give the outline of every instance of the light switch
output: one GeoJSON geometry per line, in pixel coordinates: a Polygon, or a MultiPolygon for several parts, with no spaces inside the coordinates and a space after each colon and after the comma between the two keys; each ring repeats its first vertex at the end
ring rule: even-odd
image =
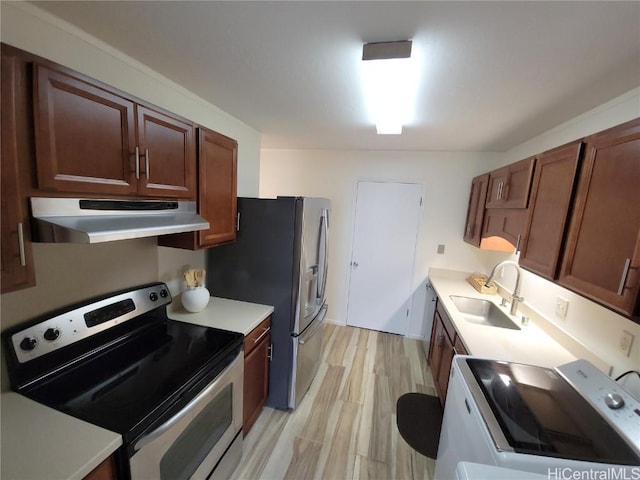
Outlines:
{"type": "Polygon", "coordinates": [[[445,245],[443,244],[438,244],[437,249],[437,253],[440,254],[444,254],[445,252],[445,245]]]}

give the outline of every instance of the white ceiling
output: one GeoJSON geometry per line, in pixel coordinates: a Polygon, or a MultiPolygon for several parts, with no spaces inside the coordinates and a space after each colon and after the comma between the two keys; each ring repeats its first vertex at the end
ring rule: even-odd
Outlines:
{"type": "Polygon", "coordinates": [[[640,85],[640,2],[587,1],[513,2],[288,1],[164,2],[43,1],[34,3],[133,57],[263,133],[263,147],[416,150],[504,151],[542,132],[640,85]],[[359,67],[363,43],[412,39],[415,53],[423,53],[423,72],[415,119],[400,136],[377,136],[362,99],[359,67]]]}

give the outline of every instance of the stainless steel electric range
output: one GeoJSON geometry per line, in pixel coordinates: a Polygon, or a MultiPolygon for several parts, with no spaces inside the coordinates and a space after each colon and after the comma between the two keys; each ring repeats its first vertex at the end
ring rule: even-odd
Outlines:
{"type": "Polygon", "coordinates": [[[241,334],[170,320],[165,307],[173,300],[165,283],[154,283],[117,292],[65,308],[4,332],[3,336],[11,385],[15,391],[50,407],[122,435],[123,445],[116,453],[119,478],[171,479],[184,478],[226,478],[238,463],[242,453],[242,409],[243,363],[241,334]]]}

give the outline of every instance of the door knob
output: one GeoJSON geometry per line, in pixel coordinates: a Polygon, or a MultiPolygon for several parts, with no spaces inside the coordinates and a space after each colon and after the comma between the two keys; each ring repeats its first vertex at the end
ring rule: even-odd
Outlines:
{"type": "Polygon", "coordinates": [[[359,266],[358,262],[354,261],[352,261],[351,264],[354,267],[352,268],[357,268],[359,266]]]}

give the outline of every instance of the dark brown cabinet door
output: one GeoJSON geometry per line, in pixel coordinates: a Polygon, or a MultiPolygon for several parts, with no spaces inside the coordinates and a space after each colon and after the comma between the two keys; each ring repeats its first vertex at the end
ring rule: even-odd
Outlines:
{"type": "Polygon", "coordinates": [[[471,186],[465,229],[463,238],[466,242],[476,246],[480,246],[481,237],[487,191],[489,179],[489,173],[473,178],[471,186]]]}
{"type": "Polygon", "coordinates": [[[1,257],[1,292],[3,293],[35,285],[35,275],[29,231],[29,218],[27,212],[26,197],[22,194],[20,181],[18,135],[19,125],[16,92],[18,69],[15,58],[3,52],[1,62],[1,141],[0,185],[1,219],[0,253],[1,257]]]}
{"type": "Polygon", "coordinates": [[[198,232],[200,247],[211,246],[235,240],[236,236],[237,202],[237,150],[238,146],[236,141],[215,132],[200,127],[199,132],[199,210],[201,215],[208,220],[211,226],[208,230],[198,232]]]}
{"type": "Polygon", "coordinates": [[[494,171],[490,173],[488,192],[486,202],[486,208],[527,208],[531,183],[536,158],[532,157],[512,164],[494,171]]]}
{"type": "Polygon", "coordinates": [[[269,373],[269,363],[270,335],[269,331],[270,323],[270,319],[267,319],[249,334],[245,339],[244,387],[243,396],[243,435],[246,436],[250,429],[257,419],[260,413],[268,395],[269,373]]]}
{"type": "Polygon", "coordinates": [[[442,339],[442,355],[440,367],[437,378],[435,380],[436,387],[442,406],[445,405],[452,362],[455,353],[452,341],[445,333],[442,339]]]}
{"type": "Polygon", "coordinates": [[[519,260],[520,265],[550,280],[554,280],[557,276],[560,256],[566,230],[567,223],[579,166],[582,142],[577,142],[547,152],[537,157],[527,221],[523,237],[521,254],[519,260]]]}
{"type": "Polygon", "coordinates": [[[179,248],[196,249],[210,247],[236,240],[237,210],[237,153],[238,145],[236,141],[225,136],[202,127],[198,127],[198,213],[210,223],[210,228],[206,230],[159,237],[158,241],[159,245],[179,248]]]}
{"type": "Polygon", "coordinates": [[[462,341],[458,335],[457,334],[455,339],[454,346],[454,354],[459,355],[468,355],[468,352],[462,341]]]}
{"type": "Polygon", "coordinates": [[[638,296],[640,281],[640,118],[620,126],[594,135],[586,139],[584,164],[582,168],[559,281],[563,285],[627,316],[638,315],[638,296]]]}
{"type": "Polygon", "coordinates": [[[506,240],[518,250],[520,246],[522,236],[524,232],[527,215],[527,210],[523,209],[487,209],[485,212],[481,243],[488,248],[493,248],[491,242],[491,237],[499,237],[506,240]]]}
{"type": "Polygon", "coordinates": [[[116,473],[114,455],[111,455],[100,464],[86,476],[85,476],[83,480],[115,480],[117,477],[116,473]]]}
{"type": "Polygon", "coordinates": [[[74,77],[66,70],[54,70],[39,64],[34,64],[34,113],[38,185],[40,189],[75,193],[135,195],[138,189],[133,155],[135,146],[135,115],[133,102],[90,83],[80,75],[74,77]]]}
{"type": "Polygon", "coordinates": [[[442,322],[439,315],[436,310],[434,316],[431,337],[431,341],[429,355],[429,362],[434,382],[437,380],[442,359],[443,337],[446,333],[442,322]]]}
{"type": "Polygon", "coordinates": [[[156,111],[141,105],[137,105],[138,151],[140,174],[139,193],[143,195],[179,198],[195,200],[196,192],[194,125],[188,121],[156,111]]]}
{"type": "Polygon", "coordinates": [[[440,315],[436,309],[432,330],[431,346],[429,357],[429,362],[436,390],[443,407],[445,403],[452,360],[455,353],[452,341],[440,315]]]}

